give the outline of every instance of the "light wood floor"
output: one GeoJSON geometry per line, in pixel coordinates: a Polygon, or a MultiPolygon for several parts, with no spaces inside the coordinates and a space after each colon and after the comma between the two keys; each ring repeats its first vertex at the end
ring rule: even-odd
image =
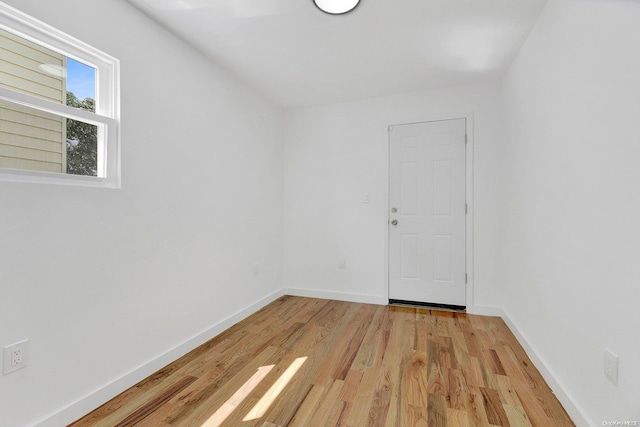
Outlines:
{"type": "Polygon", "coordinates": [[[382,306],[286,296],[276,301],[123,393],[72,425],[77,426],[256,426],[260,427],[293,426],[317,427],[324,426],[404,427],[409,426],[517,426],[556,427],[575,426],[503,321],[498,318],[422,309],[382,306]]]}

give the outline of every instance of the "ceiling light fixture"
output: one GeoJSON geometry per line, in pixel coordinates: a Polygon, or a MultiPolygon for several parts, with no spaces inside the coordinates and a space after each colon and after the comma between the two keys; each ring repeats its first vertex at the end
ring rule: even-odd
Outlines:
{"type": "Polygon", "coordinates": [[[321,10],[326,13],[334,15],[338,15],[347,13],[351,11],[359,4],[360,0],[313,0],[315,5],[321,10]]]}

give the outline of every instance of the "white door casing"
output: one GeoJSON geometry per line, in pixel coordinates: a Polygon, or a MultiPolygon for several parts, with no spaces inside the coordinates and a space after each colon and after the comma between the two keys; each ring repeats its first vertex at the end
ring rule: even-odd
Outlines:
{"type": "Polygon", "coordinates": [[[456,306],[466,306],[466,120],[462,119],[445,120],[389,126],[390,163],[389,210],[389,299],[456,306]]]}

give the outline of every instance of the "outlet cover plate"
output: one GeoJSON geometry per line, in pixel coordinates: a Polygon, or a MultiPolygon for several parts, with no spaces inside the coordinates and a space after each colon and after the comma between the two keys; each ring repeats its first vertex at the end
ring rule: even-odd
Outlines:
{"type": "Polygon", "coordinates": [[[610,382],[617,386],[618,384],[618,356],[609,350],[605,348],[605,354],[604,367],[605,375],[610,382]]]}
{"type": "Polygon", "coordinates": [[[3,347],[3,375],[7,375],[11,373],[27,366],[29,359],[29,340],[25,340],[8,346],[3,347]]]}

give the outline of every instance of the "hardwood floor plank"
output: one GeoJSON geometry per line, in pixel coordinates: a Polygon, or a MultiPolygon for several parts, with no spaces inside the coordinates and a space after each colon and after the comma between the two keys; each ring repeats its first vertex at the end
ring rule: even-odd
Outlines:
{"type": "MultiPolygon", "coordinates": [[[[415,333],[415,308],[398,307],[391,325],[390,336],[380,369],[378,370],[379,378],[373,405],[378,407],[375,412],[379,417],[382,413],[387,420],[386,425],[402,425],[402,418],[407,402],[397,385],[403,377],[403,372],[406,368],[407,360],[413,353],[415,333]],[[385,403],[385,407],[380,406],[381,402],[385,403]]],[[[385,424],[383,419],[381,426],[385,424]]]]}
{"type": "Polygon", "coordinates": [[[472,365],[475,372],[475,377],[480,388],[497,389],[497,381],[494,374],[487,368],[487,361],[481,358],[472,358],[472,365]]]}
{"type": "Polygon", "coordinates": [[[452,409],[461,410],[465,410],[465,396],[468,392],[461,377],[460,371],[451,368],[448,373],[449,374],[448,381],[449,386],[447,395],[446,396],[447,407],[452,409]]]}
{"type": "Polygon", "coordinates": [[[480,391],[478,382],[475,375],[475,370],[472,361],[469,366],[462,366],[459,371],[461,372],[461,379],[464,380],[463,387],[466,386],[466,393],[476,395],[480,395],[480,391]]]}
{"type": "Polygon", "coordinates": [[[448,427],[447,417],[447,413],[444,396],[436,394],[429,394],[428,399],[427,411],[428,415],[428,427],[448,427]]]}
{"type": "Polygon", "coordinates": [[[457,363],[461,366],[468,366],[471,364],[469,351],[467,345],[465,338],[464,333],[460,328],[450,328],[449,335],[450,336],[453,350],[457,363]]]}
{"type": "Polygon", "coordinates": [[[374,394],[373,403],[370,409],[367,420],[366,425],[372,427],[381,427],[385,426],[385,421],[393,419],[394,417],[387,418],[391,400],[391,391],[389,390],[377,389],[374,394]]]}
{"type": "Polygon", "coordinates": [[[472,426],[479,427],[488,426],[489,424],[485,410],[483,401],[482,397],[477,394],[469,394],[465,402],[465,405],[468,416],[469,424],[472,426]]]}
{"type": "Polygon", "coordinates": [[[419,406],[423,406],[428,397],[427,370],[427,355],[423,352],[417,352],[408,360],[403,370],[403,376],[402,381],[403,387],[406,391],[403,395],[403,399],[407,405],[419,406]]]}
{"type": "Polygon", "coordinates": [[[408,409],[408,413],[403,415],[406,420],[406,426],[419,427],[428,427],[428,411],[426,403],[422,406],[410,406],[408,409]]]}
{"type": "Polygon", "coordinates": [[[149,377],[76,422],[71,426],[204,427],[232,426],[273,427],[297,426],[390,427],[570,427],[574,425],[502,319],[452,312],[406,307],[381,306],[308,298],[284,296],[149,377]]]}
{"type": "Polygon", "coordinates": [[[492,348],[490,349],[482,349],[483,354],[483,358],[486,362],[487,366],[488,366],[490,371],[495,375],[506,375],[504,368],[497,355],[496,351],[492,348]]]}
{"type": "Polygon", "coordinates": [[[505,411],[511,425],[515,427],[531,427],[531,424],[523,408],[512,405],[506,404],[502,406],[505,410],[505,411]]]}
{"type": "Polygon", "coordinates": [[[344,402],[340,401],[339,398],[345,381],[339,380],[334,381],[329,381],[325,387],[326,392],[323,396],[311,418],[312,421],[305,425],[331,426],[335,426],[344,406],[344,402]]]}
{"type": "Polygon", "coordinates": [[[302,401],[302,403],[289,424],[290,427],[304,427],[311,424],[312,417],[325,391],[324,386],[312,385],[309,391],[302,401]]]}
{"type": "Polygon", "coordinates": [[[369,411],[373,401],[377,383],[378,383],[380,374],[378,368],[372,367],[364,370],[362,378],[352,405],[346,419],[346,424],[349,426],[357,426],[368,418],[369,411]]]}
{"type": "Polygon", "coordinates": [[[138,423],[164,404],[174,396],[179,393],[197,379],[194,377],[185,377],[165,392],[140,408],[115,425],[115,427],[125,427],[132,426],[138,423]]]}
{"type": "Polygon", "coordinates": [[[447,389],[444,377],[444,372],[441,366],[440,355],[440,347],[438,342],[431,339],[428,343],[427,364],[428,362],[427,377],[427,389],[429,393],[437,393],[443,395],[447,394],[446,388],[447,389]]]}
{"type": "Polygon", "coordinates": [[[485,410],[489,423],[497,426],[508,427],[510,426],[510,424],[501,402],[497,390],[482,388],[481,389],[485,410]]]}
{"type": "Polygon", "coordinates": [[[448,427],[469,427],[469,420],[468,415],[465,410],[461,410],[449,408],[447,408],[447,415],[448,427]]]}
{"type": "Polygon", "coordinates": [[[458,369],[458,362],[455,351],[453,347],[453,342],[450,336],[440,337],[441,345],[441,358],[443,366],[450,369],[458,369]]]}
{"type": "Polygon", "coordinates": [[[516,407],[521,407],[522,405],[518,398],[516,393],[508,377],[506,376],[498,376],[497,379],[498,386],[498,390],[500,397],[501,402],[505,405],[508,405],[516,407]]]}
{"type": "Polygon", "coordinates": [[[348,403],[353,402],[363,375],[363,371],[355,370],[350,370],[346,377],[344,387],[343,385],[342,391],[339,397],[341,401],[348,402],[348,403]]]}
{"type": "MultiPolygon", "coordinates": [[[[378,356],[380,359],[384,353],[384,348],[386,348],[386,341],[378,346],[380,339],[380,334],[386,333],[380,328],[374,328],[368,327],[361,345],[351,366],[351,370],[363,371],[366,367],[375,365],[378,356]]],[[[387,315],[386,310],[382,309],[382,306],[374,306],[369,308],[373,313],[373,317],[371,320],[371,324],[381,325],[383,317],[387,315]]],[[[386,335],[388,341],[388,332],[386,335]]]]}
{"type": "Polygon", "coordinates": [[[333,351],[332,357],[326,358],[318,370],[312,382],[317,383],[321,382],[323,378],[331,378],[344,380],[356,356],[357,352],[361,345],[367,330],[370,326],[373,315],[371,310],[362,309],[357,311],[349,322],[350,327],[346,329],[332,345],[333,351]]]}

